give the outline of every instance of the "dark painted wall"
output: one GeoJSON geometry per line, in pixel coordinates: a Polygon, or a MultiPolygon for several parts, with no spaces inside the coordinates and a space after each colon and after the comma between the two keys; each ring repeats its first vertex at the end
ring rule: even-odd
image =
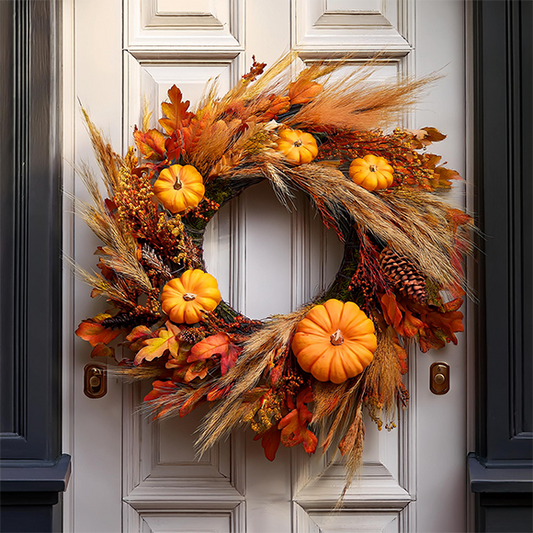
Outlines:
{"type": "Polygon", "coordinates": [[[61,455],[61,411],[60,407],[61,345],[61,277],[60,76],[60,2],[55,0],[2,0],[0,4],[0,237],[1,241],[0,272],[0,465],[1,471],[0,530],[5,533],[12,531],[51,531],[58,528],[56,513],[59,492],[64,490],[69,470],[69,458],[61,455]]]}
{"type": "Polygon", "coordinates": [[[484,237],[479,239],[478,270],[478,288],[481,302],[478,315],[478,375],[477,435],[476,450],[469,460],[472,490],[476,493],[477,531],[533,531],[532,487],[533,433],[532,423],[533,393],[533,260],[533,170],[533,89],[533,2],[529,0],[475,0],[474,5],[475,72],[476,212],[484,237]]]}

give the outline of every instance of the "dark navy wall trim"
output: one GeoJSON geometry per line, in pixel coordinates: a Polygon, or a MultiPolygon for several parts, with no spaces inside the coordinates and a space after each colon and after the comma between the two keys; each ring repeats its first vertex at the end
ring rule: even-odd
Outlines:
{"type": "Polygon", "coordinates": [[[533,489],[533,385],[533,259],[533,106],[533,2],[529,0],[474,0],[475,128],[476,211],[479,225],[486,237],[479,240],[477,283],[481,304],[478,309],[477,366],[477,433],[476,450],[469,458],[471,489],[476,495],[476,531],[533,531],[532,493],[533,489]]]}
{"type": "Polygon", "coordinates": [[[2,0],[0,4],[0,87],[0,235],[1,243],[0,266],[0,490],[0,531],[55,531],[58,527],[58,494],[64,490],[69,476],[69,457],[61,454],[61,207],[61,179],[60,34],[60,0],[2,0]]]}

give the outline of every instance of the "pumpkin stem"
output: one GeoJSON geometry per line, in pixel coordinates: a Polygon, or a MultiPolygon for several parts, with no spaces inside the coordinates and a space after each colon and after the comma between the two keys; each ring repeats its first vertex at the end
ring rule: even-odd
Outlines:
{"type": "Polygon", "coordinates": [[[344,342],[344,338],[339,328],[331,335],[330,339],[330,343],[334,346],[338,346],[343,344],[344,342]]]}
{"type": "Polygon", "coordinates": [[[175,190],[179,191],[183,186],[182,182],[178,179],[180,178],[176,178],[176,181],[173,187],[174,187],[175,190]]]}
{"type": "Polygon", "coordinates": [[[369,166],[369,170],[372,172],[377,172],[378,168],[377,170],[377,165],[373,164],[369,166]]]}
{"type": "Polygon", "coordinates": [[[299,147],[303,145],[303,142],[302,141],[298,139],[299,140],[294,141],[293,145],[296,147],[299,147]]]}
{"type": "Polygon", "coordinates": [[[187,293],[183,295],[183,299],[186,301],[191,301],[195,299],[196,298],[196,294],[191,293],[187,293]]]}

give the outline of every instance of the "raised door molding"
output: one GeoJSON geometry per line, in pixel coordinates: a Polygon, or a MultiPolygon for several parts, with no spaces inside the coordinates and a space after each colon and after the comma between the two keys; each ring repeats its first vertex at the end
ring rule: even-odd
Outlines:
{"type": "Polygon", "coordinates": [[[186,508],[175,508],[171,510],[136,510],[124,503],[124,533],[131,533],[188,533],[192,531],[208,531],[214,533],[239,533],[246,530],[245,519],[245,503],[240,503],[230,508],[212,505],[208,503],[199,509],[193,505],[186,508]]]}
{"type": "Polygon", "coordinates": [[[308,512],[297,504],[293,504],[293,529],[294,533],[336,533],[343,531],[352,533],[365,532],[399,533],[401,531],[399,513],[392,511],[382,511],[378,512],[364,511],[354,511],[346,508],[332,513],[331,510],[315,510],[308,512]]]}
{"type": "Polygon", "coordinates": [[[196,50],[204,50],[210,53],[220,50],[244,51],[244,0],[133,0],[124,3],[125,9],[124,48],[130,50],[166,50],[174,48],[196,50]]]}
{"type": "Polygon", "coordinates": [[[414,9],[413,2],[401,0],[293,0],[293,48],[301,53],[303,57],[311,57],[328,52],[334,55],[352,54],[359,57],[371,57],[379,53],[381,57],[404,57],[413,49],[408,36],[409,32],[408,21],[414,20],[409,11],[414,9]]]}
{"type": "Polygon", "coordinates": [[[238,80],[238,56],[233,54],[226,58],[178,57],[174,52],[167,52],[158,54],[157,58],[139,52],[135,56],[131,53],[125,52],[124,107],[125,126],[124,137],[126,144],[131,143],[134,126],[142,123],[142,113],[143,99],[153,113],[151,119],[151,127],[156,127],[157,121],[161,116],[160,103],[167,100],[167,91],[174,84],[178,84],[185,98],[191,101],[191,108],[195,105],[208,81],[217,81],[221,93],[225,92],[238,80]]]}
{"type": "Polygon", "coordinates": [[[245,466],[244,435],[239,433],[213,447],[201,460],[196,460],[194,448],[194,430],[204,413],[200,408],[183,420],[153,421],[137,408],[148,389],[143,391],[140,384],[124,386],[124,415],[123,434],[124,458],[123,501],[138,511],[149,512],[172,509],[220,509],[230,511],[244,500],[245,466]]]}

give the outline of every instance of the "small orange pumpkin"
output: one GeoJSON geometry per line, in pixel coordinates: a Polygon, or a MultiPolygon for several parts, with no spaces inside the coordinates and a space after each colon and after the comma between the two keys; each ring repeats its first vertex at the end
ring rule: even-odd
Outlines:
{"type": "Polygon", "coordinates": [[[369,191],[384,189],[390,187],[393,181],[393,173],[394,171],[385,158],[368,154],[362,158],[358,158],[352,161],[349,168],[349,174],[352,180],[357,184],[369,191]]]}
{"type": "Polygon", "coordinates": [[[288,161],[296,165],[305,164],[310,162],[318,155],[318,148],[315,138],[310,134],[302,131],[286,128],[279,131],[277,143],[278,150],[283,154],[288,161]]]}
{"type": "Polygon", "coordinates": [[[205,190],[202,177],[195,167],[191,165],[184,166],[176,164],[162,170],[153,186],[153,191],[164,207],[173,213],[178,213],[184,211],[188,208],[197,206],[204,196],[205,190]]]}
{"type": "Polygon", "coordinates": [[[186,323],[192,324],[203,320],[203,316],[202,311],[213,311],[221,301],[221,297],[217,281],[213,276],[198,269],[185,271],[181,277],[173,279],[164,286],[161,296],[162,306],[163,311],[169,316],[171,321],[178,324],[186,323]]]}
{"type": "Polygon", "coordinates": [[[322,305],[314,306],[298,324],[292,343],[292,349],[300,365],[304,371],[309,372],[318,380],[323,382],[328,381],[338,384],[361,373],[371,362],[377,346],[374,324],[360,308],[353,302],[344,303],[336,299],[330,299],[322,305]]]}

